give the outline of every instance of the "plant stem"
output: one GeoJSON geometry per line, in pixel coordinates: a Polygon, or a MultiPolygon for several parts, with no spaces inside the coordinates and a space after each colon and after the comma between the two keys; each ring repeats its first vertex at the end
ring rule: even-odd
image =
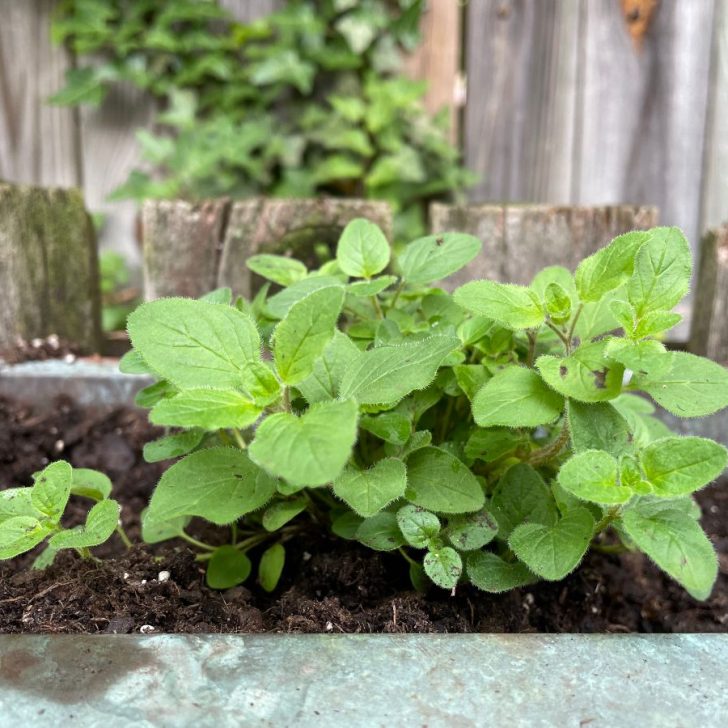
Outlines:
{"type": "Polygon", "coordinates": [[[580,302],[580,304],[573,319],[568,333],[569,351],[572,343],[575,329],[580,316],[584,308],[584,304],[580,302]]]}
{"type": "Polygon", "coordinates": [[[534,466],[547,462],[558,455],[568,443],[569,439],[569,429],[567,419],[564,420],[561,431],[556,439],[544,447],[538,450],[532,451],[528,457],[527,462],[534,466]]]}
{"type": "Polygon", "coordinates": [[[553,331],[554,331],[563,344],[565,348],[568,354],[570,350],[570,343],[565,334],[557,327],[552,323],[550,321],[546,321],[546,325],[553,331]]]}
{"type": "Polygon", "coordinates": [[[125,531],[120,522],[116,527],[116,531],[123,543],[126,549],[130,549],[134,546],[125,531]]]}
{"type": "Polygon", "coordinates": [[[455,401],[453,397],[448,397],[448,400],[445,413],[440,430],[440,441],[441,443],[445,441],[445,437],[448,429],[454,406],[454,401],[455,401]]]}
{"type": "Polygon", "coordinates": [[[380,304],[377,295],[371,296],[371,300],[373,304],[379,319],[384,319],[384,315],[380,304]]]}
{"type": "Polygon", "coordinates": [[[238,429],[232,429],[231,431],[234,439],[239,448],[243,450],[247,449],[247,445],[241,433],[238,429]]]}
{"type": "Polygon", "coordinates": [[[403,547],[399,547],[398,551],[410,565],[414,565],[417,566],[419,565],[417,561],[407,554],[403,547]]]}
{"type": "Polygon", "coordinates": [[[283,392],[283,406],[285,411],[290,413],[291,409],[290,396],[290,392],[288,387],[284,387],[283,392]]]}
{"type": "Polygon", "coordinates": [[[198,540],[193,537],[189,536],[185,531],[180,531],[178,536],[192,545],[200,549],[207,551],[215,551],[217,547],[211,545],[204,542],[198,540]]]}
{"type": "Polygon", "coordinates": [[[529,342],[529,346],[526,364],[528,367],[532,368],[534,364],[535,353],[537,338],[537,331],[531,330],[527,330],[527,335],[529,342]]]}
{"type": "Polygon", "coordinates": [[[594,531],[595,535],[600,533],[606,529],[610,524],[620,516],[621,512],[621,506],[615,506],[609,510],[595,526],[594,531]]]}
{"type": "Polygon", "coordinates": [[[400,280],[397,289],[396,289],[392,300],[389,306],[389,310],[394,309],[396,303],[404,287],[404,280],[400,280]]]}

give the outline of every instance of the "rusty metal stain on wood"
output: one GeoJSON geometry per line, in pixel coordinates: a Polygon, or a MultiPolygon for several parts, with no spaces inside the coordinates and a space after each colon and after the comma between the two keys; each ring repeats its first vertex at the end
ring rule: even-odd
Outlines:
{"type": "Polygon", "coordinates": [[[643,46],[644,38],[650,27],[653,16],[658,7],[659,0],[621,0],[622,13],[629,33],[633,41],[634,46],[637,51],[641,51],[643,46]]]}

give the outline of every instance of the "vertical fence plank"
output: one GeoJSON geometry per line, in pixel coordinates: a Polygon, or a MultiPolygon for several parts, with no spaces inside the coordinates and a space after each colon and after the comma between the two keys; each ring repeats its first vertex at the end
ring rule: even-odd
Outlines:
{"type": "Polygon", "coordinates": [[[77,186],[81,182],[80,157],[77,129],[77,115],[75,110],[47,105],[47,98],[63,85],[65,70],[71,66],[71,59],[65,49],[51,46],[49,31],[53,0],[0,0],[0,178],[9,181],[44,185],[77,186]]]}
{"type": "Polygon", "coordinates": [[[577,0],[551,0],[545,3],[526,0],[474,0],[467,4],[466,50],[467,100],[465,115],[465,164],[481,176],[470,197],[475,201],[499,201],[514,200],[565,203],[570,201],[576,91],[579,17],[582,4],[577,0]]]}

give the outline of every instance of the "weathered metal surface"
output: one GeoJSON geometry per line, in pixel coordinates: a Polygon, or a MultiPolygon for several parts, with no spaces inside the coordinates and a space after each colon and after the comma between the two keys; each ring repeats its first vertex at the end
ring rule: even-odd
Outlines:
{"type": "Polygon", "coordinates": [[[83,636],[12,636],[0,637],[0,724],[4,726],[121,726],[175,728],[183,726],[265,726],[326,727],[421,726],[451,728],[462,726],[611,726],[649,728],[724,726],[728,708],[728,635],[504,635],[348,636],[316,635],[103,637],[83,636]]]}
{"type": "Polygon", "coordinates": [[[51,407],[56,396],[67,395],[83,406],[115,406],[132,404],[136,391],[151,383],[152,379],[146,376],[121,374],[116,359],[93,360],[89,359],[78,359],[70,363],[62,360],[50,360],[11,365],[4,364],[0,359],[0,395],[16,398],[39,407],[51,407]]]}

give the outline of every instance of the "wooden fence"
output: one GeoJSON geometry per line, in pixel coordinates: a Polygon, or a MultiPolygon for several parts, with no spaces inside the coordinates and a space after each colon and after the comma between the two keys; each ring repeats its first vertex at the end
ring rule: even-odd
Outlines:
{"type": "MultiPolygon", "coordinates": [[[[470,197],[475,201],[523,201],[562,204],[607,204],[625,202],[659,206],[661,222],[680,225],[695,244],[701,231],[728,218],[728,0],[429,0],[423,26],[424,45],[407,63],[410,72],[431,80],[427,103],[432,109],[450,104],[467,165],[481,176],[470,197]],[[461,105],[466,80],[468,101],[461,105]]],[[[150,122],[152,106],[133,91],[118,89],[97,109],[67,109],[48,106],[44,100],[62,85],[64,71],[75,62],[64,49],[50,46],[48,28],[54,0],[0,0],[0,180],[82,187],[90,210],[108,213],[103,243],[134,256],[134,203],[107,203],[106,197],[140,161],[133,130],[150,122]]],[[[221,0],[238,17],[248,20],[272,10],[277,0],[221,0]]]]}

